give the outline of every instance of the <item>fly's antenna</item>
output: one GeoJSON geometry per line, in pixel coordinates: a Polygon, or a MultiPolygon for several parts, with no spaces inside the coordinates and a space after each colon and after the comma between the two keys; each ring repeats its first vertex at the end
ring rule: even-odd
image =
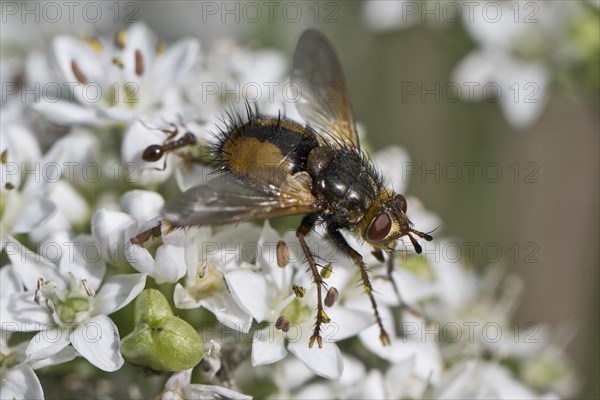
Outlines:
{"type": "MultiPolygon", "coordinates": [[[[416,254],[421,254],[422,252],[422,248],[413,235],[415,235],[427,241],[432,241],[433,237],[428,233],[423,233],[425,232],[418,231],[412,228],[409,228],[409,233],[408,231],[407,235],[412,244],[415,249],[416,254]]],[[[432,232],[434,231],[430,231],[430,233],[432,232]]],[[[434,230],[437,229],[436,227],[434,230]]]]}

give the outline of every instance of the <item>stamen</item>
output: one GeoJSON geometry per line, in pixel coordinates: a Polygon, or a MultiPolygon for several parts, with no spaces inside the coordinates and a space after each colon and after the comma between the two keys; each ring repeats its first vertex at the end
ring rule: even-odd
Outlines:
{"type": "Polygon", "coordinates": [[[46,305],[48,309],[49,309],[52,314],[54,314],[56,310],[53,302],[49,297],[46,301],[46,305]]]}
{"type": "Polygon", "coordinates": [[[284,268],[289,262],[289,250],[287,245],[283,240],[279,240],[277,243],[276,248],[277,264],[280,268],[284,268]]]}
{"type": "Polygon", "coordinates": [[[281,316],[276,320],[275,324],[275,328],[282,331],[286,333],[289,331],[290,324],[290,320],[286,317],[285,316],[281,316]]]}
{"type": "Polygon", "coordinates": [[[122,60],[118,57],[114,57],[112,61],[112,63],[121,69],[125,68],[124,67],[124,64],[122,60]]]}
{"type": "Polygon", "coordinates": [[[37,280],[35,293],[34,291],[34,301],[36,304],[41,305],[40,302],[40,301],[42,294],[42,289],[44,285],[44,279],[40,277],[37,280]]]}
{"type": "Polygon", "coordinates": [[[293,284],[292,289],[297,298],[303,298],[306,292],[306,289],[302,287],[295,285],[294,286],[293,284]]]}
{"type": "Polygon", "coordinates": [[[117,33],[116,40],[117,47],[121,50],[122,50],[125,48],[127,32],[124,30],[122,30],[117,33]]]}
{"type": "Polygon", "coordinates": [[[200,279],[204,278],[206,275],[209,265],[207,261],[205,261],[203,262],[202,271],[199,273],[198,278],[200,279]]]}
{"type": "Polygon", "coordinates": [[[144,74],[144,61],[143,56],[140,50],[136,48],[135,53],[135,71],[136,75],[141,76],[144,74]]]}
{"type": "Polygon", "coordinates": [[[330,307],[332,307],[335,303],[339,297],[339,293],[337,289],[334,287],[330,287],[325,298],[324,302],[325,306],[330,307]]]}
{"type": "Polygon", "coordinates": [[[75,60],[71,60],[71,68],[75,76],[75,77],[80,84],[87,84],[88,82],[86,76],[83,74],[75,60]]]}
{"type": "Polygon", "coordinates": [[[6,149],[1,153],[0,157],[0,161],[2,164],[6,164],[8,159],[8,149],[6,149]]]}
{"type": "Polygon", "coordinates": [[[102,44],[99,39],[95,38],[87,38],[86,41],[88,45],[90,45],[95,52],[99,53],[101,52],[103,48],[102,44]]]}
{"type": "Polygon", "coordinates": [[[95,292],[93,288],[91,287],[86,279],[82,279],[82,284],[86,292],[89,297],[93,297],[95,296],[95,292]]]}

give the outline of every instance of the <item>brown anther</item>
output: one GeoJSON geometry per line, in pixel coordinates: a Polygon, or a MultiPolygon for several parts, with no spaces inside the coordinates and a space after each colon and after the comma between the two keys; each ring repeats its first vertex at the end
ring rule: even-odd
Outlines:
{"type": "Polygon", "coordinates": [[[303,298],[306,292],[306,289],[302,287],[295,285],[294,286],[293,284],[292,289],[297,298],[303,298]]]}
{"type": "Polygon", "coordinates": [[[15,187],[12,183],[8,182],[4,186],[6,190],[13,190],[15,187]]]}
{"type": "Polygon", "coordinates": [[[330,288],[327,293],[325,298],[324,301],[325,306],[330,307],[332,307],[335,303],[339,297],[339,293],[337,289],[334,287],[330,287],[330,288]]]}
{"type": "Polygon", "coordinates": [[[280,316],[276,321],[275,324],[275,328],[282,331],[286,333],[289,331],[290,326],[290,322],[288,318],[284,316],[280,316]]]}
{"type": "Polygon", "coordinates": [[[284,268],[289,262],[289,250],[287,245],[283,240],[279,240],[277,243],[276,248],[277,264],[280,268],[284,268]]]}
{"type": "Polygon", "coordinates": [[[73,71],[75,77],[80,84],[87,84],[88,82],[87,78],[86,77],[80,69],[78,65],[75,60],[71,60],[71,65],[72,73],[73,71]]]}
{"type": "Polygon", "coordinates": [[[144,73],[144,59],[142,53],[139,49],[135,49],[135,72],[137,76],[142,76],[144,73]]]}

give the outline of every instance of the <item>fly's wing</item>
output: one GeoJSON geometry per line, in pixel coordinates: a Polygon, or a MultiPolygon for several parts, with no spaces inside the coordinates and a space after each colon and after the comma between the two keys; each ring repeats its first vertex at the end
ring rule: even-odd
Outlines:
{"type": "Polygon", "coordinates": [[[217,176],[205,184],[189,189],[178,197],[166,203],[161,212],[163,218],[175,227],[185,226],[216,225],[282,216],[308,213],[319,210],[315,204],[316,200],[310,193],[307,185],[309,177],[307,173],[300,173],[290,177],[278,188],[271,187],[267,188],[261,187],[241,178],[229,173],[224,173],[217,176]]]}
{"type": "Polygon", "coordinates": [[[311,29],[304,32],[299,39],[294,55],[291,81],[298,85],[301,90],[301,97],[296,106],[301,116],[309,123],[319,130],[323,137],[335,145],[343,144],[355,148],[359,148],[359,140],[344,75],[337,57],[329,41],[320,32],[311,29]]]}

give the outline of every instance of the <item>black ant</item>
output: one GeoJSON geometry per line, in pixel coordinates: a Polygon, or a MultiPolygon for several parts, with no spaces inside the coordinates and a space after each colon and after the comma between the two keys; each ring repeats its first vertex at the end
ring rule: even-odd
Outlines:
{"type": "MultiPolygon", "coordinates": [[[[173,152],[183,147],[197,144],[196,137],[191,132],[187,132],[180,138],[176,140],[174,139],[178,134],[178,129],[175,124],[171,123],[172,130],[165,129],[161,129],[161,131],[168,135],[163,145],[154,144],[147,147],[142,154],[142,159],[147,162],[154,162],[158,161],[169,152],[173,152]]],[[[166,168],[166,157],[162,168],[154,168],[163,172],[166,168]]],[[[143,121],[139,122],[147,128],[150,129],[143,121]]]]}

